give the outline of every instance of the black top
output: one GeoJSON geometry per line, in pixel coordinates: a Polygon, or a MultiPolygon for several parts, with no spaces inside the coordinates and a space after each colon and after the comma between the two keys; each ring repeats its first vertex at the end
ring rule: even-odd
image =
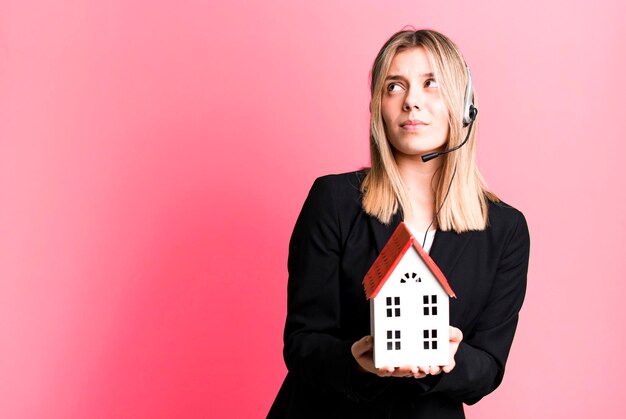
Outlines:
{"type": "Polygon", "coordinates": [[[351,344],[370,333],[370,314],[362,283],[364,276],[402,219],[398,213],[388,226],[364,213],[361,204],[360,184],[365,172],[352,172],[320,177],[314,182],[295,225],[289,245],[288,269],[289,273],[287,316],[284,334],[284,357],[288,373],[267,418],[464,418],[462,403],[473,404],[494,390],[502,381],[505,364],[514,335],[526,288],[530,241],[526,220],[521,212],[501,202],[489,204],[489,226],[484,230],[459,234],[449,231],[437,231],[429,254],[445,275],[458,298],[450,300],[450,324],[460,329],[464,336],[455,357],[456,367],[449,373],[417,379],[413,378],[382,377],[358,371],[351,350],[351,344]]]}

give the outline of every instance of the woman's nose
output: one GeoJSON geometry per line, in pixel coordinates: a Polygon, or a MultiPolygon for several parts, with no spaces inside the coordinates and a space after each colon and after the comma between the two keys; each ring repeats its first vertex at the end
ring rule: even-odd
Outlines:
{"type": "Polygon", "coordinates": [[[420,110],[423,106],[423,99],[421,93],[416,90],[418,89],[412,89],[407,92],[404,103],[403,108],[405,111],[409,111],[413,108],[420,110]]]}

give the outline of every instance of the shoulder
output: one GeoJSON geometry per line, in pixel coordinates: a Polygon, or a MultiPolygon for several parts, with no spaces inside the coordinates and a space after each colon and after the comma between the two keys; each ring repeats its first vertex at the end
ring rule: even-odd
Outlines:
{"type": "Polygon", "coordinates": [[[332,202],[339,208],[353,207],[356,203],[360,207],[361,197],[361,184],[367,171],[361,170],[348,172],[323,175],[315,179],[309,193],[309,199],[320,199],[328,203],[332,202]]]}
{"type": "Polygon", "coordinates": [[[367,172],[363,170],[362,170],[334,174],[329,174],[318,177],[314,180],[313,188],[333,191],[336,192],[343,192],[351,194],[358,193],[360,194],[360,186],[367,172]]]}
{"type": "Polygon", "coordinates": [[[497,236],[500,242],[523,242],[528,246],[530,239],[528,224],[525,216],[520,210],[502,201],[489,203],[489,225],[488,229],[491,230],[492,235],[497,236]]]}
{"type": "Polygon", "coordinates": [[[490,225],[494,223],[498,226],[514,225],[522,222],[526,224],[526,219],[523,213],[518,209],[503,201],[496,201],[498,202],[489,201],[489,221],[490,225]]]}
{"type": "Polygon", "coordinates": [[[328,225],[335,225],[335,228],[345,228],[363,212],[361,203],[362,197],[360,187],[366,172],[360,170],[350,172],[330,174],[317,177],[311,186],[299,217],[302,223],[309,224],[324,222],[328,225]]]}
{"type": "Polygon", "coordinates": [[[325,237],[322,241],[330,244],[336,239],[341,238],[353,220],[362,214],[360,185],[364,176],[362,171],[354,171],[345,173],[329,174],[317,177],[311,186],[303,206],[298,217],[291,240],[292,246],[309,236],[325,237]]]}
{"type": "Polygon", "coordinates": [[[490,200],[489,205],[489,220],[490,224],[495,223],[499,225],[502,224],[515,224],[523,220],[525,221],[525,217],[523,213],[518,209],[512,206],[505,202],[501,201],[494,202],[490,200]]]}

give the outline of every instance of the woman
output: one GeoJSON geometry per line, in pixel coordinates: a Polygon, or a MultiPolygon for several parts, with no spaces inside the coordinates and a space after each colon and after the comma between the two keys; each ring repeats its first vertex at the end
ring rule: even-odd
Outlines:
{"type": "Polygon", "coordinates": [[[529,253],[529,233],[523,213],[503,203],[486,188],[475,162],[476,109],[469,71],[457,46],[442,34],[432,30],[402,31],[395,34],[384,44],[373,65],[371,77],[370,129],[371,169],[320,177],[314,182],[294,228],[289,247],[288,311],[284,335],[284,358],[289,372],[269,413],[268,418],[464,418],[463,403],[474,404],[500,384],[525,293],[529,253]],[[450,300],[450,361],[447,365],[387,367],[374,368],[369,310],[362,283],[365,274],[401,220],[410,226],[446,277],[458,298],[450,300]]]}

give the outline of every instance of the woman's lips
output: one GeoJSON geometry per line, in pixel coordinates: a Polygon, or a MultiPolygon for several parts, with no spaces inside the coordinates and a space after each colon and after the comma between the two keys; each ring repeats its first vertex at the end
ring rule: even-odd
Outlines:
{"type": "Polygon", "coordinates": [[[409,121],[411,122],[406,122],[402,124],[401,123],[401,128],[407,131],[416,131],[421,129],[427,126],[428,125],[420,121],[409,121]]]}

